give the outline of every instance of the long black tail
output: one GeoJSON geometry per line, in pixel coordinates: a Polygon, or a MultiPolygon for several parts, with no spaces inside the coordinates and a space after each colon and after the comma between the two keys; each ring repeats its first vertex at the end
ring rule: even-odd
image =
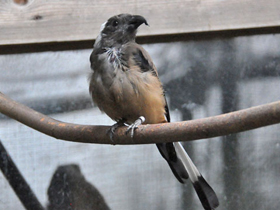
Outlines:
{"type": "Polygon", "coordinates": [[[212,210],[218,207],[219,203],[218,199],[214,191],[211,187],[206,181],[196,167],[184,149],[180,143],[176,142],[172,143],[168,143],[156,144],[161,154],[169,165],[173,173],[180,183],[184,184],[187,178],[189,177],[203,206],[205,210],[212,210]]]}
{"type": "Polygon", "coordinates": [[[180,183],[184,184],[186,179],[189,177],[187,172],[182,162],[178,157],[175,150],[173,143],[159,143],[161,144],[156,144],[159,151],[165,160],[166,160],[170,167],[174,175],[180,183]]]}

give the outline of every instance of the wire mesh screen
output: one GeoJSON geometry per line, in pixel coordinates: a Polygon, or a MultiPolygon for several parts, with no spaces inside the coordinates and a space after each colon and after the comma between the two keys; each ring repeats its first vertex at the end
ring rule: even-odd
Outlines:
{"type": "MultiPolygon", "coordinates": [[[[0,139],[19,170],[43,206],[50,209],[74,209],[174,209],[203,209],[191,185],[181,185],[173,176],[167,164],[162,158],[154,145],[118,146],[86,144],[66,142],[49,137],[4,116],[0,114],[0,139]]],[[[280,56],[280,42],[279,35],[261,35],[263,36],[241,37],[230,39],[148,45],[144,46],[151,55],[157,67],[168,98],[172,121],[188,120],[206,117],[280,100],[280,56]]],[[[279,179],[280,141],[280,129],[279,124],[255,130],[223,137],[185,143],[185,148],[204,176],[215,190],[220,200],[220,209],[278,209],[280,189],[279,179]]],[[[89,58],[91,50],[80,50],[78,51],[48,52],[0,56],[0,91],[10,97],[58,120],[73,123],[99,125],[112,125],[114,122],[92,105],[88,92],[88,83],[87,78],[90,71],[89,58]]],[[[3,175],[0,173],[0,201],[2,209],[25,209],[3,175]]]]}

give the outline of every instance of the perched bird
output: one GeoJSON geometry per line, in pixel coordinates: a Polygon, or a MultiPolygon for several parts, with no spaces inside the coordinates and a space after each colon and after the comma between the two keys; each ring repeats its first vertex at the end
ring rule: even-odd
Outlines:
{"type": "MultiPolygon", "coordinates": [[[[139,15],[121,14],[109,18],[101,27],[100,33],[96,39],[93,51],[90,57],[91,67],[93,71],[90,77],[90,93],[95,104],[112,119],[117,123],[111,127],[111,139],[116,128],[125,124],[129,125],[127,132],[131,132],[132,137],[135,129],[141,124],[150,124],[170,122],[170,116],[162,85],[159,79],[156,68],[147,52],[139,45],[135,41],[137,29],[141,24],[148,24],[145,18],[139,15]]],[[[173,173],[179,182],[184,183],[189,177],[195,189],[204,208],[208,210],[216,208],[219,204],[216,194],[202,176],[193,163],[179,142],[173,143],[160,143],[156,145],[160,153],[169,165],[173,173]]]]}

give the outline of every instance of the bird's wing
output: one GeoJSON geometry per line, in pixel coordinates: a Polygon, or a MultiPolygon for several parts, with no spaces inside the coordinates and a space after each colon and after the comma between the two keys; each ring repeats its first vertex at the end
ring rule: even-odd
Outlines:
{"type": "MultiPolygon", "coordinates": [[[[135,43],[130,43],[126,47],[125,51],[127,55],[124,55],[124,61],[130,63],[132,62],[137,68],[133,68],[141,72],[145,73],[146,72],[151,72],[153,76],[157,77],[159,81],[157,70],[151,58],[144,48],[139,45],[135,43]]],[[[156,145],[160,153],[163,157],[168,163],[173,173],[178,180],[179,182],[184,183],[184,179],[188,179],[188,175],[186,170],[181,160],[177,157],[175,149],[173,143],[161,143],[156,145]]],[[[162,97],[164,97],[165,103],[162,108],[164,108],[165,112],[165,114],[166,122],[170,122],[170,118],[168,106],[166,102],[165,96],[163,90],[162,93],[162,97]]],[[[156,122],[158,123],[162,123],[162,121],[160,122],[156,122]]]]}
{"type": "Polygon", "coordinates": [[[151,72],[154,76],[158,77],[158,73],[156,68],[150,56],[146,50],[140,45],[134,42],[130,43],[129,43],[125,46],[128,54],[132,58],[134,63],[138,66],[141,72],[151,72]]]}
{"type": "MultiPolygon", "coordinates": [[[[130,43],[129,48],[131,49],[131,53],[133,60],[137,66],[139,66],[140,71],[143,72],[150,72],[156,77],[159,79],[157,70],[150,56],[146,50],[140,45],[139,45],[136,43],[130,43]]],[[[168,105],[163,91],[163,96],[165,101],[165,105],[164,110],[165,108],[165,113],[166,121],[169,122],[170,122],[170,115],[168,105]]]]}

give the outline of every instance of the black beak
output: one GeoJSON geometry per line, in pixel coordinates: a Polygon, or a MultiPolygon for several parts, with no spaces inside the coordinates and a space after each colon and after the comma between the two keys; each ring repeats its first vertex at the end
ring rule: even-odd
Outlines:
{"type": "Polygon", "coordinates": [[[133,28],[135,30],[141,25],[144,23],[145,25],[149,25],[148,24],[145,18],[139,15],[134,15],[134,17],[133,15],[129,21],[129,28],[133,28]]]}

